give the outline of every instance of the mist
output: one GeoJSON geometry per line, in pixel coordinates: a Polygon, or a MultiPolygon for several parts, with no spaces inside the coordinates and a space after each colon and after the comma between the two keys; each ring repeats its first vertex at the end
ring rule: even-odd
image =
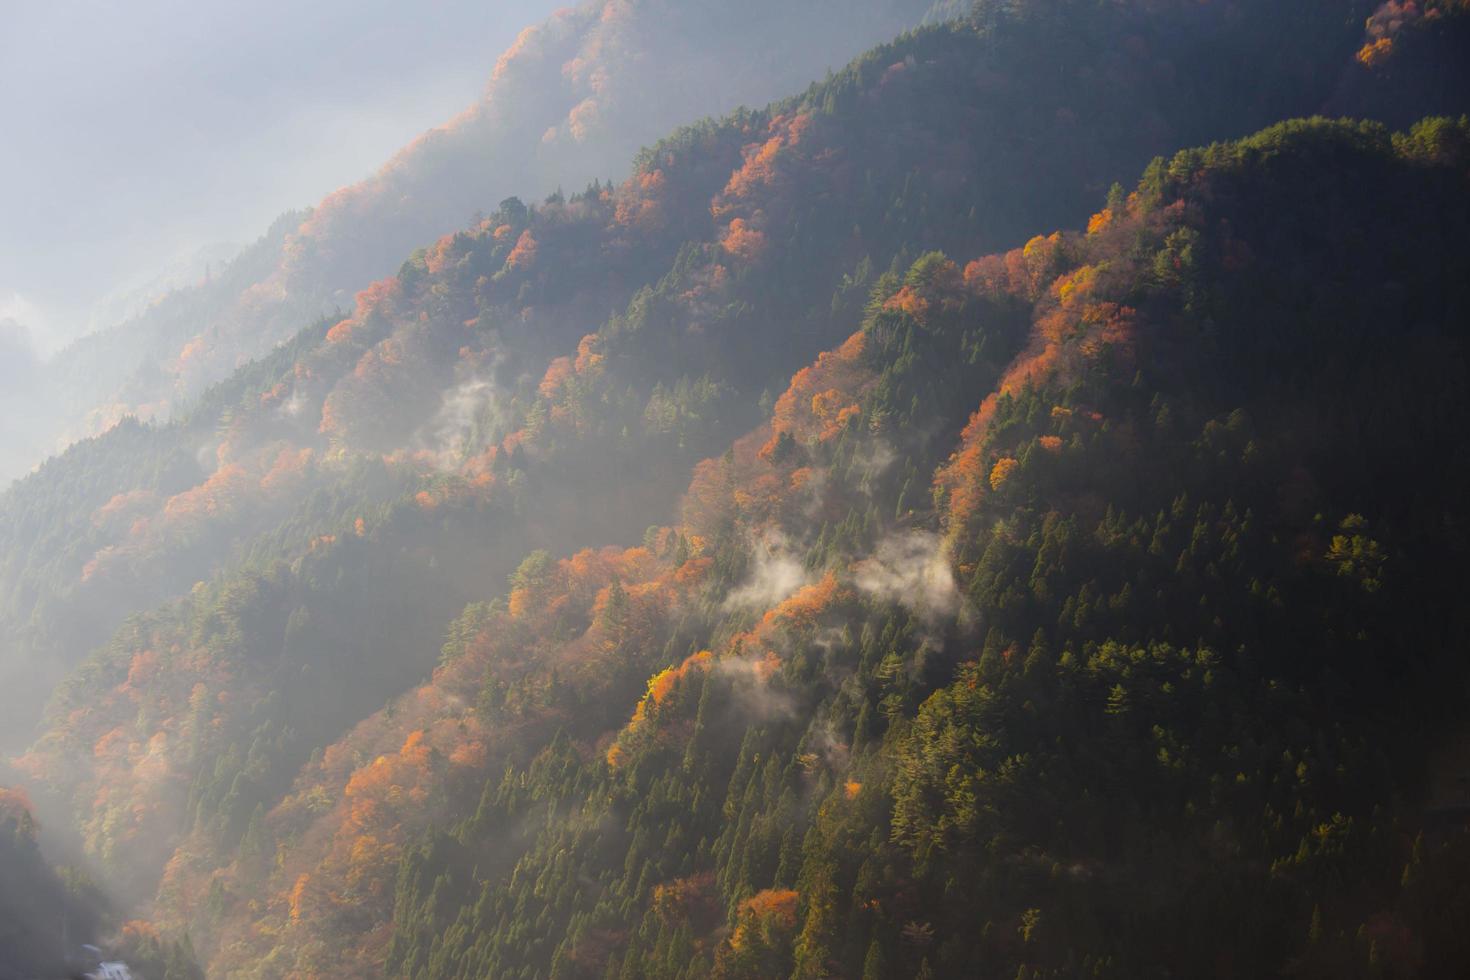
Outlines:
{"type": "Polygon", "coordinates": [[[98,433],[125,416],[166,420],[241,365],[289,339],[315,318],[351,309],[355,293],[396,270],[411,251],[466,226],[510,196],[529,200],[625,173],[636,151],[678,125],[786,96],[873,44],[924,20],[930,0],[826,0],[798,5],[772,4],[761,15],[668,3],[587,2],[566,8],[527,0],[481,6],[460,0],[434,6],[434,16],[387,3],[314,5],[307,14],[279,0],[260,8],[235,1],[198,13],[166,0],[139,9],[87,17],[80,4],[17,13],[0,49],[0,113],[13,120],[22,151],[0,163],[0,212],[16,216],[0,232],[0,294],[48,364],[38,393],[5,399],[17,422],[0,435],[0,482],[26,471],[73,440],[98,433]],[[20,97],[40,85],[43,98],[20,97]]]}
{"type": "Polygon", "coordinates": [[[31,328],[38,353],[48,354],[89,327],[109,326],[138,310],[98,304],[116,290],[151,285],[154,294],[204,275],[192,258],[201,248],[251,240],[280,212],[311,203],[336,187],[363,177],[412,137],[473,102],[497,56],[524,26],[555,9],[553,0],[443,0],[427,8],[379,1],[298,4],[277,0],[197,4],[160,0],[115,4],[65,0],[46,4],[6,4],[0,14],[0,112],[6,145],[0,171],[0,318],[14,317],[31,328]],[[161,268],[182,263],[191,279],[157,278],[161,268]]]}

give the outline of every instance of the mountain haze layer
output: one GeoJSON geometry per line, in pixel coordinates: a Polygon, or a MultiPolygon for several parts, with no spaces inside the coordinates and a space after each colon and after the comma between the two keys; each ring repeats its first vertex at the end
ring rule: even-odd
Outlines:
{"type": "Polygon", "coordinates": [[[528,29],[497,61],[481,100],[454,119],[427,132],[365,180],[334,192],[306,214],[288,214],[215,278],[164,297],[148,312],[83,339],[61,353],[26,398],[46,403],[28,414],[39,432],[14,451],[5,471],[12,475],[36,462],[36,447],[101,431],[127,413],[164,419],[215,381],[294,334],[305,321],[351,305],[353,293],[396,269],[408,252],[453,230],[512,194],[542,196],[558,187],[621,174],[639,147],[683,122],[784,96],[878,41],[921,22],[930,0],[823,0],[733,8],[716,3],[654,0],[588,0],[528,29]]]}

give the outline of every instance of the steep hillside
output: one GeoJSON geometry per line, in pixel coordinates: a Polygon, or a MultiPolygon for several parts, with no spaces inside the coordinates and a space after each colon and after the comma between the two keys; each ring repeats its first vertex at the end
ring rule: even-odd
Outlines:
{"type": "MultiPolygon", "coordinates": [[[[506,606],[471,610],[454,629],[436,680],[327,751],[275,813],[251,818],[240,860],[209,888],[218,916],[259,887],[250,863],[274,852],[281,924],[252,932],[337,963],[341,941],[386,913],[391,865],[413,833],[435,819],[517,807],[517,781],[494,776],[480,795],[473,775],[549,742],[560,793],[584,793],[565,765],[628,793],[627,806],[664,795],[635,777],[688,780],[699,717],[722,731],[726,768],[752,715],[783,737],[807,820],[819,819],[823,773],[837,798],[861,797],[869,771],[889,781],[885,838],[902,812],[921,827],[907,848],[955,849],[989,824],[956,823],[947,792],[898,804],[901,752],[930,751],[904,719],[954,726],[943,677],[997,686],[1024,716],[1069,720],[1059,783],[1011,788],[990,814],[1015,834],[1032,823],[1024,792],[1093,793],[1081,772],[1105,766],[1100,785],[1140,780],[1134,794],[1175,793],[1207,814],[1177,828],[1186,850],[1196,827],[1238,826],[1256,806],[1296,815],[1258,844],[1286,856],[1331,827],[1324,804],[1361,819],[1381,803],[1410,828],[1422,825],[1431,772],[1406,764],[1454,713],[1416,678],[1461,669],[1438,653],[1412,652],[1407,674],[1376,637],[1393,638],[1393,651],[1454,649],[1455,637],[1422,637],[1383,613],[1405,605],[1384,592],[1384,567],[1416,570],[1398,585],[1431,603],[1460,540],[1440,536],[1454,503],[1425,497],[1426,488],[1451,488],[1462,459],[1433,460],[1405,432],[1433,441],[1462,422],[1463,337],[1438,325],[1460,322],[1465,257],[1432,230],[1454,228],[1464,208],[1463,128],[1429,125],[1391,151],[1381,132],[1322,124],[1279,129],[1242,145],[1177,157],[1092,220],[1088,237],[1040,237],[1018,251],[960,267],[932,255],[877,288],[864,331],[796,376],[767,427],[697,471],[680,528],[648,534],[644,548],[524,562],[506,606]],[[1159,728],[1163,754],[1113,765],[1092,740],[1132,743],[1118,718],[1148,710],[1140,725],[1200,723],[1193,709],[1168,706],[1207,674],[1229,679],[1193,695],[1250,718],[1253,764],[1240,766],[1235,792],[1213,799],[1219,757],[1192,758],[1213,736],[1159,728]],[[1400,685],[1424,717],[1407,734],[1389,717],[1321,744],[1312,718],[1357,717],[1349,705],[1400,685]],[[1260,764],[1300,743],[1344,761],[1322,790],[1260,764]],[[933,519],[912,474],[933,469],[973,403],[981,404],[935,482],[949,549],[923,527],[933,519]],[[718,663],[725,688],[683,703],[675,693],[718,663]],[[1361,185],[1376,189],[1353,213],[1356,243],[1329,220],[1361,185]],[[1277,719],[1254,704],[1252,689],[1290,682],[1277,719]],[[1409,230],[1440,263],[1377,248],[1409,230]],[[1402,405],[1387,424],[1367,425],[1382,409],[1355,396],[1366,387],[1402,405]],[[1251,323],[1251,332],[1201,343],[1202,322],[1251,323]],[[1363,623],[1341,622],[1357,592],[1377,597],[1363,623]],[[641,678],[681,659],[680,649],[712,650],[654,677],[640,703],[641,678]],[[1261,319],[1286,294],[1300,298],[1281,326],[1261,319]],[[1192,637],[1181,660],[1151,627],[1192,637]],[[1402,479],[1404,502],[1378,491],[1385,471],[1402,479]],[[634,719],[609,746],[604,740],[635,701],[634,719]],[[1429,307],[1394,308],[1400,295],[1434,297],[1429,307]],[[571,756],[559,728],[596,752],[571,756]],[[1339,388],[1343,369],[1373,376],[1339,388]],[[1300,204],[1306,186],[1319,187],[1313,211],[1300,204]],[[1320,187],[1325,172],[1341,174],[1338,190],[1320,187]],[[1359,758],[1366,738],[1383,758],[1359,758]]],[[[1135,846],[1102,815],[1079,821],[1099,838],[1046,838],[1084,869],[1120,861],[1107,846],[1135,846]]],[[[762,872],[724,867],[680,899],[740,913],[762,872]]],[[[455,832],[484,856],[462,863],[435,844],[448,867],[515,861],[497,822],[455,832]]],[[[767,793],[768,827],[785,828],[800,810],[767,793]]],[[[392,944],[389,962],[415,963],[421,943],[408,936],[392,944]]],[[[1308,890],[1288,862],[1263,887],[1308,890]]],[[[512,943],[498,953],[519,962],[555,952],[548,939],[539,951],[512,943]]],[[[1019,718],[979,714],[966,723],[1019,732],[1019,718]]],[[[785,908],[779,887],[746,911],[785,908]]],[[[1116,816],[1158,828],[1154,807],[1116,816]]],[[[1412,938],[1424,922],[1380,922],[1412,938]]],[[[399,927],[417,915],[399,892],[399,927]]],[[[531,936],[568,935],[542,922],[531,936]]],[[[730,771],[708,783],[714,802],[730,771]]],[[[1172,887],[1151,879],[1111,887],[1172,887]]],[[[266,951],[245,944],[242,966],[266,951]]],[[[1137,939],[1132,956],[1160,955],[1137,939]]],[[[1245,845],[1214,843],[1228,857],[1245,845]]]]}
{"type": "MultiPolygon", "coordinates": [[[[1430,121],[1394,139],[1374,126],[1308,121],[1156,162],[1132,194],[1116,194],[1082,234],[1054,234],[962,267],[935,252],[876,284],[860,331],[795,375],[768,422],[695,470],[679,525],[649,530],[641,547],[526,559],[505,599],[471,609],[453,627],[432,682],[395,701],[316,759],[209,884],[210,910],[189,920],[195,934],[218,935],[220,975],[309,973],[422,977],[1199,975],[1454,976],[1470,956],[1457,929],[1470,850],[1447,761],[1462,756],[1466,638],[1453,583],[1467,546],[1457,488],[1470,459],[1433,449],[1465,425],[1470,256],[1451,231],[1470,218],[1470,122],[1430,121]]],[[[182,875],[163,890],[180,910],[200,905],[182,875]]]]}
{"type": "Polygon", "coordinates": [[[1461,546],[1453,433],[1463,424],[1464,123],[1436,122],[1397,138],[1370,124],[1304,122],[1155,162],[1133,194],[1116,185],[1153,157],[1331,104],[1402,118],[1458,62],[1455,9],[1399,26],[1382,58],[1356,4],[1190,3],[998,5],[881,46],[797,98],[684,128],[637,154],[630,178],[527,205],[512,197],[357,294],[351,315],[321,319],[160,426],[127,422],[55,459],[0,498],[1,701],[13,745],[61,676],[23,769],[67,800],[108,884],[224,975],[576,976],[625,975],[956,975],[978,961],[1001,973],[1263,973],[1456,963],[1434,908],[1452,836],[1436,830],[1460,693],[1450,590],[1461,546]],[[1394,835],[1428,830],[1415,859],[1394,835]],[[1415,860],[1424,891],[1393,886],[1415,860]]]}

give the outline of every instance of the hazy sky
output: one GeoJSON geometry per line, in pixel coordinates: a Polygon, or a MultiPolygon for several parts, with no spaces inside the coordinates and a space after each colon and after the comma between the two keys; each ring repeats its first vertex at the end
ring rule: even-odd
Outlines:
{"type": "Polygon", "coordinates": [[[497,57],[523,27],[541,19],[568,0],[0,0],[0,321],[10,315],[28,324],[39,346],[49,347],[80,326],[93,302],[116,287],[151,275],[171,259],[205,244],[252,241],[281,211],[311,204],[330,190],[366,175],[410,138],[467,106],[478,96],[497,57]]]}

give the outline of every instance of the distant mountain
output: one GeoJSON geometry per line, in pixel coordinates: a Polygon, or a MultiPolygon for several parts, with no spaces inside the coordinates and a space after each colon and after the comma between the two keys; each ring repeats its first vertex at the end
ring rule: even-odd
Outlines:
{"type": "Polygon", "coordinates": [[[125,282],[95,302],[88,312],[85,333],[89,334],[144,316],[152,305],[170,293],[211,281],[216,273],[241,253],[241,246],[225,243],[216,243],[188,249],[164,261],[146,274],[125,282]]]}
{"type": "MultiPolygon", "coordinates": [[[[499,57],[481,101],[403,149],[369,178],[331,194],[306,215],[285,215],[256,246],[210,281],[184,288],[155,306],[86,338],[58,356],[41,391],[53,420],[33,442],[46,446],[102,431],[126,413],[162,419],[197,396],[204,388],[293,335],[305,322],[351,304],[352,294],[395,270],[410,250],[452,231],[511,195],[544,195],[560,185],[579,186],[591,178],[621,175],[637,150],[676,125],[745,105],[761,105],[802,87],[866,48],[924,20],[931,0],[825,0],[733,6],[702,0],[587,0],[524,32],[513,47],[499,57]]],[[[36,461],[26,452],[12,453],[11,473],[36,461]]]]}
{"type": "MultiPolygon", "coordinates": [[[[396,272],[212,387],[165,425],[127,421],[52,460],[0,497],[0,597],[6,717],[29,722],[52,693],[22,770],[64,797],[110,886],[224,976],[770,976],[1022,976],[1454,974],[1465,842],[1454,824],[1464,673],[1454,585],[1463,559],[1465,314],[1466,122],[1435,118],[1394,135],[1375,122],[1276,121],[1325,109],[1402,120],[1470,107],[1452,79],[1468,38],[1453,4],[1375,35],[1370,4],[1053,2],[982,5],[963,21],[906,33],[793,98],[678,129],[636,154],[625,181],[584,180],[533,205],[508,197],[462,230],[398,255],[396,272]]],[[[350,227],[346,204],[280,225],[224,272],[244,292],[293,268],[334,269],[334,254],[296,248],[302,227],[350,227]]],[[[342,201],[401,199],[361,188],[342,201]]]]}
{"type": "Polygon", "coordinates": [[[11,317],[0,318],[0,448],[0,456],[12,453],[15,459],[38,460],[44,457],[49,447],[38,431],[43,432],[50,422],[39,409],[36,383],[40,365],[31,331],[26,325],[11,317]]]}

